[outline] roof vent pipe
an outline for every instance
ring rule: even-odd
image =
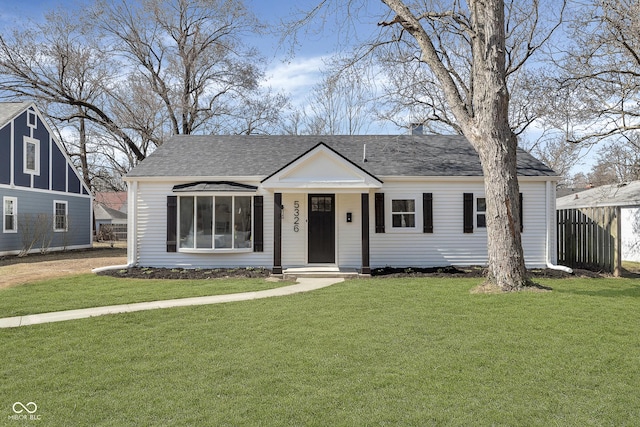
[[[367,143],[363,144],[363,162],[367,162],[366,151],[366,144]]]

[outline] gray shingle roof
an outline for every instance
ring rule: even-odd
[[[0,127],[2,127],[17,115],[29,107],[33,103],[29,102],[0,102]]]
[[[482,176],[482,169],[476,152],[463,136],[415,135],[301,136],[273,136],[251,135],[211,136],[184,135],[173,137],[128,173],[127,177],[218,177],[251,176],[266,177],[296,159],[319,143],[324,143],[366,171],[375,176]],[[523,150],[518,150],[518,174],[522,176],[557,176],[555,172]],[[362,161],[365,143],[367,163]]]

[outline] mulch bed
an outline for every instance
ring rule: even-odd
[[[105,275],[115,277],[143,279],[205,279],[228,278],[265,278],[271,276],[271,270],[264,268],[255,268],[251,267],[243,268],[225,268],[203,269],[162,268],[138,267],[116,270],[109,270],[98,273],[98,275]]]
[[[271,270],[264,268],[232,268],[194,269],[135,267],[127,269],[104,271],[97,274],[126,278],[163,279],[204,279],[227,278],[265,278],[271,276]],[[470,267],[459,267],[448,266],[444,267],[422,268],[409,267],[405,268],[396,268],[388,267],[373,269],[371,273],[372,277],[443,277],[480,278],[486,276],[486,269],[478,266]],[[603,273],[586,270],[575,270],[573,275],[561,271],[549,269],[534,269],[529,271],[533,278],[597,277],[606,277]]]

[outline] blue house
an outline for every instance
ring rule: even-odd
[[[0,255],[16,254],[43,251],[87,248],[92,246],[92,196],[65,152],[61,144],[46,123],[42,115],[32,102],[17,103],[0,103],[0,192],[1,206]]]

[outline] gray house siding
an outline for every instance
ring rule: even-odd
[[[35,106],[28,103],[0,103],[0,255],[19,253],[24,249],[24,241],[29,240],[25,233],[30,224],[32,230],[36,222],[45,221],[44,242],[45,249],[57,249],[90,247],[92,243],[92,198],[89,191],[62,150],[61,146],[55,139]],[[5,212],[4,199],[10,197],[16,206],[16,213],[17,230],[4,230]],[[25,140],[37,143],[37,171],[25,171]],[[67,227],[66,231],[55,231],[54,217],[55,201],[66,203]],[[31,250],[40,250],[43,246],[42,242],[37,242]]]

